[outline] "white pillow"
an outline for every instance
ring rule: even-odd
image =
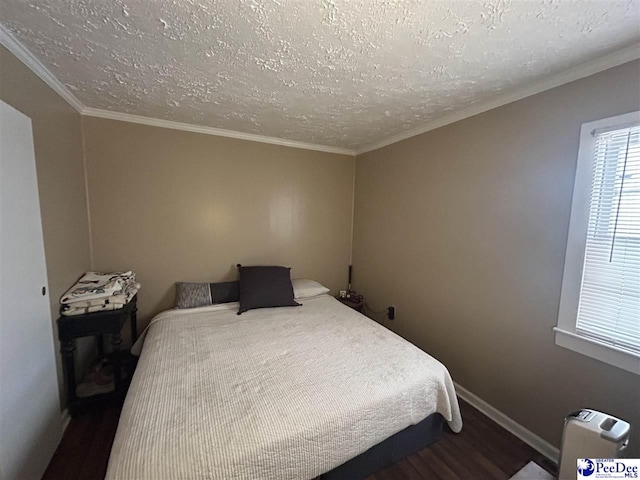
[[[330,290],[317,282],[312,280],[304,279],[293,279],[292,284],[294,291],[294,298],[299,299],[313,297],[319,295],[328,293]]]

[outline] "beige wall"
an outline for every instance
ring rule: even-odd
[[[555,346],[552,329],[556,321],[580,123],[638,109],[639,63],[634,62],[358,157],[354,233],[355,285],[377,310],[393,302],[399,309],[392,328],[444,362],[456,381],[547,440],[558,446],[563,415],[582,405],[602,409],[639,425],[640,377]],[[91,268],[83,167],[81,123],[85,138],[95,270],[134,269],[144,286],[140,293],[141,322],[172,304],[174,281],[214,281],[235,278],[235,263],[291,264],[294,277],[313,277],[335,290],[344,287],[350,248],[351,206],[354,158],[87,117],[83,118],[5,49],[0,46],[0,98],[32,118],[52,313],[56,319],[59,295],[83,272]],[[640,429],[634,428],[637,457]]]
[[[101,270],[134,269],[142,285],[139,300],[142,326],[155,313],[173,306],[175,281],[219,281],[237,278],[235,264],[284,264],[292,267],[292,276],[316,279],[335,291],[345,286],[350,254],[353,176],[355,159],[351,157],[96,118],[84,117],[83,121],[89,189],[94,268]]]
[[[442,361],[450,370],[455,381],[556,446],[560,443],[562,418],[572,410],[586,406],[605,411],[633,422],[635,456],[640,450],[640,377],[554,345],[553,328],[556,324],[573,185],[581,123],[640,109],[640,63],[636,61],[357,157],[354,239],[354,283],[376,310],[395,303],[399,312],[390,327]]]
[[[4,47],[0,46],[0,99],[30,117],[32,122],[45,251],[52,316],[54,326],[56,353],[61,398],[64,402],[61,367],[55,322],[58,316],[59,298],[90,265],[89,246],[81,131],[81,116]],[[86,351],[86,344],[81,342],[80,349]]]

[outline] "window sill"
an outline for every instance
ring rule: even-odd
[[[597,341],[589,338],[584,337],[568,331],[555,327],[555,343],[560,346],[579,353],[596,359],[603,362],[623,369],[636,374],[640,376],[640,356]]]

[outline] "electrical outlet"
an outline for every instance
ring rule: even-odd
[[[392,305],[387,308],[387,316],[389,320],[393,320],[395,319],[396,311],[396,307],[393,305]]]

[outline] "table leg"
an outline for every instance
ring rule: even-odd
[[[131,341],[132,345],[134,344],[137,339],[137,309],[138,311],[137,304],[135,304],[131,312],[130,318],[131,326]]]
[[[73,405],[76,401],[76,390],[75,367],[74,355],[75,347],[75,343],[74,339],[61,340],[61,351],[65,373],[67,377],[67,400],[69,405]]]
[[[104,345],[103,336],[104,335],[100,334],[96,336],[96,338],[98,354],[99,359],[102,359],[104,356]]]
[[[114,387],[117,392],[120,388],[121,382],[121,369],[120,354],[121,336],[120,332],[114,332],[112,335],[112,339],[111,343],[112,347],[112,353],[113,357],[112,361],[114,374]]]

